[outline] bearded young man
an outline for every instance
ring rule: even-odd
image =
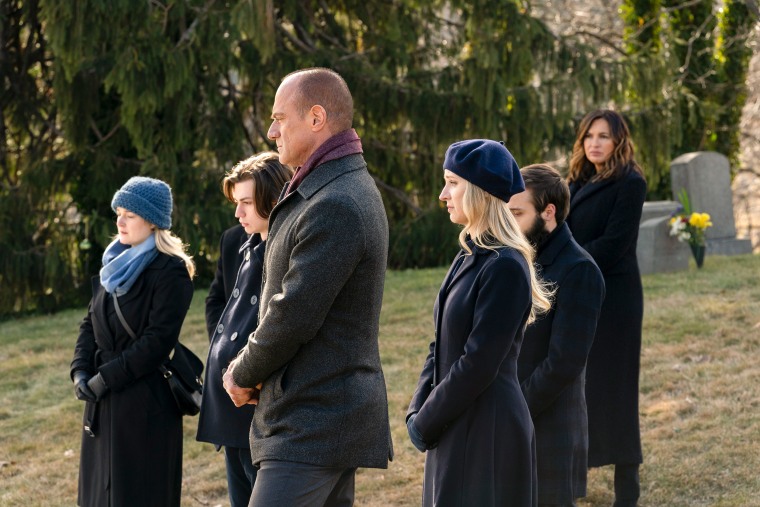
[[[509,207],[527,238],[536,248],[541,277],[555,285],[556,292],[551,311],[527,327],[522,349],[518,361],[518,377],[534,423],[537,449],[538,506],[575,506],[575,499],[586,496],[588,435],[584,382],[586,360],[593,341],[597,320],[605,293],[602,274],[590,255],[575,242],[565,220],[569,210],[570,194],[568,185],[557,171],[547,165],[535,164],[520,170],[527,190],[511,197]]]

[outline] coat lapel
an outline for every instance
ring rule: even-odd
[[[604,188],[614,183],[614,179],[608,178],[607,179],[598,181],[589,182],[579,188],[578,188],[576,184],[571,185],[571,191],[572,195],[570,204],[571,209],[576,206],[581,202],[587,199]]]
[[[553,263],[557,255],[560,253],[571,237],[570,231],[567,223],[564,223],[558,227],[548,239],[546,243],[542,248],[536,259],[536,261],[540,266],[545,267]]]

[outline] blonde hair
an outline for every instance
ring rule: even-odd
[[[184,244],[181,239],[168,230],[156,228],[154,235],[157,250],[168,255],[178,257],[184,262],[190,278],[193,278],[195,274],[195,265],[191,257],[186,252],[187,245]]]
[[[532,323],[538,315],[546,313],[550,310],[555,289],[537,276],[534,264],[534,250],[521,231],[506,202],[495,197],[464,179],[466,185],[463,197],[462,208],[467,222],[459,236],[459,243],[468,255],[473,254],[465,240],[468,235],[476,246],[490,250],[496,250],[503,247],[508,247],[515,250],[524,257],[528,266],[532,298],[531,310],[526,325]]]

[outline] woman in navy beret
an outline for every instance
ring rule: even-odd
[[[92,279],[93,295],[87,314],[81,323],[70,370],[77,398],[85,402],[79,476],[78,505],[122,507],[155,505],[180,506],[182,474],[182,417],[168,384],[159,369],[175,346],[193,295],[192,279],[195,267],[181,240],[170,232],[172,207],[171,189],[164,181],[145,177],[132,177],[116,192],[111,203],[116,215],[117,235],[104,252],[101,273]],[[114,303],[116,299],[130,333],[122,323]]]
[[[537,494],[534,428],[517,377],[516,363],[526,324],[532,321],[537,313],[548,311],[550,292],[537,278],[533,266],[533,249],[523,236],[507,204],[511,196],[524,190],[524,184],[516,162],[502,143],[477,139],[454,143],[447,150],[444,165],[444,187],[439,198],[445,202],[451,221],[464,226],[458,239],[462,248],[445,277],[434,307],[435,336],[407,413],[407,426],[412,442],[420,451],[427,452],[423,488],[423,506],[537,506]]]
[[[643,311],[643,292],[636,253],[639,225],[647,188],[641,169],[634,159],[634,150],[628,127],[620,114],[610,110],[599,110],[586,114],[579,126],[568,173],[571,201],[567,222],[577,242],[594,258],[604,277],[606,294],[597,325],[594,341],[587,360],[586,387],[589,445],[587,466],[592,467],[614,464],[615,507],[634,507],[637,503],[640,491],[638,469],[642,460],[638,408],[639,374]]]

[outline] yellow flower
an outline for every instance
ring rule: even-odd
[[[696,213],[692,213],[689,219],[689,224],[694,227],[703,230],[713,225],[710,219],[710,215],[707,213],[698,213],[694,212]]]

